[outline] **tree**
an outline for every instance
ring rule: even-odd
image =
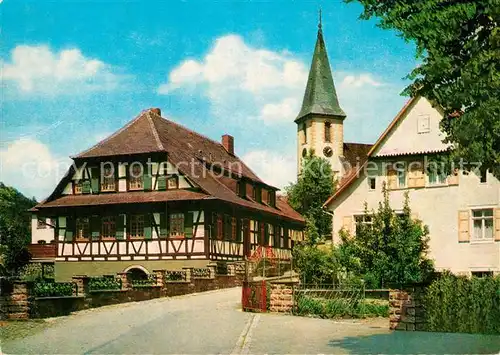
[[[442,106],[444,110],[444,118],[441,123],[441,127],[447,134],[447,141],[453,143],[453,151],[444,157],[450,163],[467,162],[460,168],[473,169],[480,163],[482,172],[488,169],[500,179],[500,0],[427,0],[423,1],[407,0],[344,0],[349,3],[357,1],[365,7],[361,19],[380,18],[379,27],[386,29],[395,29],[406,41],[412,41],[416,44],[417,56],[422,62],[406,77],[414,81],[403,93],[413,96],[419,94]]]
[[[310,242],[315,243],[319,239],[331,234],[332,218],[322,210],[323,203],[334,193],[334,187],[333,172],[329,162],[325,159],[315,156],[311,150],[303,160],[301,173],[296,184],[292,184],[286,187],[286,191],[290,205],[307,219],[307,228],[306,233],[309,237]]]
[[[30,199],[26,197],[14,188],[6,186],[0,182],[0,251],[2,260],[3,274],[14,274],[29,261],[30,257],[27,247],[31,240],[30,225],[30,214],[28,210],[37,204],[34,198]]]
[[[365,215],[371,215],[372,224],[359,223],[356,227],[356,233],[352,238],[347,231],[342,230],[340,234],[343,243],[339,246],[343,264],[347,270],[363,276],[368,287],[382,287],[388,283],[401,284],[425,281],[433,271],[433,263],[427,256],[429,239],[427,226],[423,225],[421,220],[412,219],[408,196],[406,192],[404,206],[402,214],[396,214],[389,204],[389,194],[384,185],[384,200],[380,203],[377,211],[368,211],[365,204]]]

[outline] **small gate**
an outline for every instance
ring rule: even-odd
[[[244,281],[242,291],[242,305],[243,311],[263,312],[267,312],[267,297],[266,280],[261,280],[259,281]]]

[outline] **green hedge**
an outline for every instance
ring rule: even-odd
[[[88,283],[89,289],[90,291],[121,290],[122,286],[121,280],[111,276],[103,276],[101,277],[93,277],[89,279],[89,285]]]
[[[457,276],[446,273],[432,283],[426,290],[423,301],[427,329],[430,331],[475,333],[500,334],[500,276],[479,278],[475,277],[470,278],[462,276]]]
[[[359,300],[354,302],[350,300],[341,298],[329,299],[325,299],[306,296],[300,296],[297,301],[296,314],[301,315],[310,315],[325,318],[353,318],[376,317],[388,317],[389,313],[389,306],[388,301],[372,299]]]
[[[53,297],[72,296],[73,290],[76,286],[74,283],[68,282],[57,282],[42,280],[44,281],[38,281],[34,283],[33,293],[35,297]]]

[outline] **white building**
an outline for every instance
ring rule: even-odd
[[[413,98],[405,105],[374,145],[345,143],[343,139],[343,125],[347,117],[339,105],[320,27],[301,111],[295,121],[298,126],[298,163],[300,171],[303,156],[312,148],[317,155],[328,159],[340,180],[336,193],[327,200],[324,206],[333,216],[332,242],[339,242],[339,231],[342,227],[354,233],[357,223],[370,223],[370,216],[364,216],[364,206],[366,202],[369,211],[376,210],[383,197],[382,188],[384,181],[389,191],[391,208],[402,211],[405,191],[409,193],[410,205],[415,218],[422,220],[430,229],[430,255],[438,270],[448,269],[456,273],[500,273],[500,182],[492,174],[469,173],[459,170],[451,176],[443,176],[434,169],[429,169],[428,162],[439,153],[447,151],[450,145],[443,143],[444,134],[438,125],[443,116],[440,108],[433,106],[427,99],[420,97]]]

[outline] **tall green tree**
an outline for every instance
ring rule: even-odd
[[[0,249],[2,274],[14,274],[29,261],[30,257],[27,247],[31,239],[30,216],[29,209],[36,205],[36,200],[28,198],[12,187],[9,187],[0,182]]]
[[[307,223],[306,233],[310,242],[314,244],[320,239],[326,236],[331,235],[332,219],[322,208],[323,203],[334,193],[334,175],[330,164],[326,159],[315,156],[311,150],[303,160],[301,173],[296,184],[292,184],[286,187],[286,191],[290,205],[301,214],[305,216]]]
[[[371,216],[371,224],[359,223],[356,227],[355,235],[351,236],[347,231],[342,230],[340,234],[342,241],[339,254],[342,263],[349,272],[363,276],[368,286],[376,288],[385,286],[389,283],[400,284],[425,281],[433,271],[433,263],[427,256],[429,239],[427,226],[423,225],[422,221],[412,218],[408,194],[405,195],[403,214],[397,214],[391,207],[389,201],[389,194],[384,185],[384,198],[376,211],[370,211],[365,207],[365,215]]]
[[[401,37],[416,44],[416,53],[421,62],[407,77],[414,81],[404,92],[412,96],[420,94],[444,107],[444,118],[441,124],[442,128],[447,134],[447,141],[454,143],[454,149],[451,154],[444,157],[446,161],[456,163],[465,162],[464,169],[476,169],[479,162],[482,171],[489,169],[496,176],[500,178],[500,0],[344,0],[348,3],[357,1],[365,7],[361,19],[378,18],[380,28],[396,30]]]

